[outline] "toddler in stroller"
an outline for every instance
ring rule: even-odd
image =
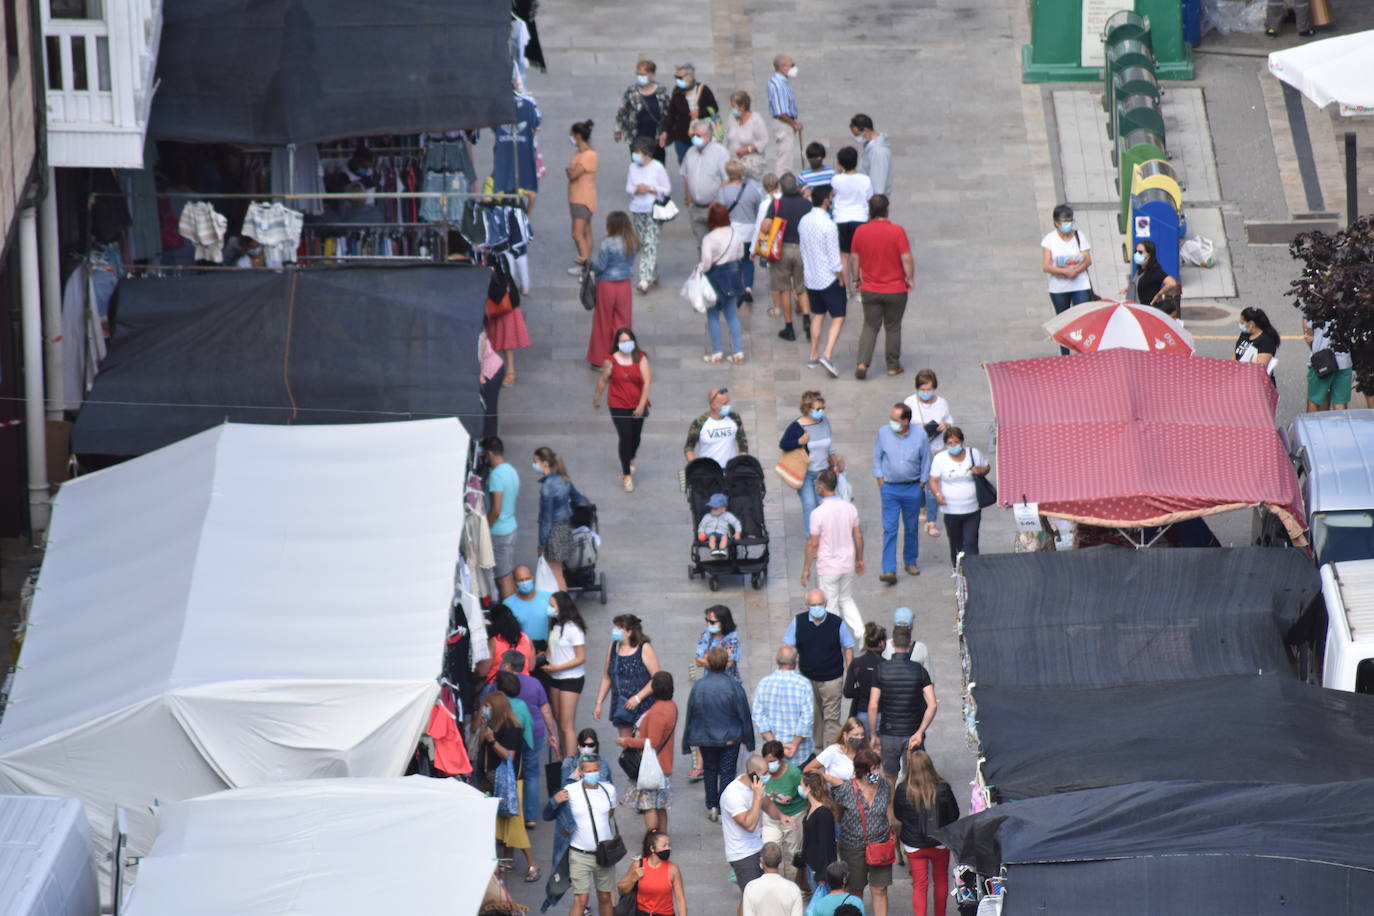
[[[684,474],[693,530],[689,578],[700,576],[707,579],[712,591],[718,590],[720,577],[726,575],[748,576],[754,588],[761,588],[769,564],[769,541],[764,519],[765,480],[762,467],[753,456],[742,455],[733,459],[723,468],[711,458],[699,458],[689,463]]]
[[[728,511],[728,499],[724,493],[715,493],[708,499],[708,511],[701,519],[697,529],[699,542],[707,543],[712,557],[728,557],[727,548],[733,538],[739,538],[741,525],[738,518]]]

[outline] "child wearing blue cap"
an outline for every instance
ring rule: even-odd
[[[698,527],[698,541],[707,543],[712,557],[723,557],[727,555],[727,547],[731,538],[738,538],[741,528],[741,524],[738,518],[728,511],[728,499],[724,493],[715,493],[707,500],[708,511],[702,518]]]

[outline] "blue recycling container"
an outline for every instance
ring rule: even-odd
[[[1143,240],[1148,240],[1154,243],[1159,264],[1170,276],[1179,277],[1179,257],[1181,217],[1167,192],[1159,188],[1149,188],[1131,197],[1131,221],[1129,236],[1133,241],[1131,246]]]

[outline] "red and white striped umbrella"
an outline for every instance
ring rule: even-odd
[[[1073,306],[1043,325],[1055,342],[1075,352],[1091,352],[1120,348],[1188,355],[1195,353],[1192,337],[1178,321],[1154,307],[1129,301],[1101,300]]]

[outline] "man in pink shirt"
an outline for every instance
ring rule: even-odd
[[[811,568],[815,564],[819,587],[827,600],[827,611],[840,615],[857,640],[862,638],[864,624],[852,595],[854,576],[864,573],[863,552],[863,538],[857,511],[851,503],[836,496],[837,476],[835,471],[827,469],[816,475],[815,488],[822,501],[811,513],[809,535],[805,548],[805,559],[800,581],[803,587],[809,587]]]

